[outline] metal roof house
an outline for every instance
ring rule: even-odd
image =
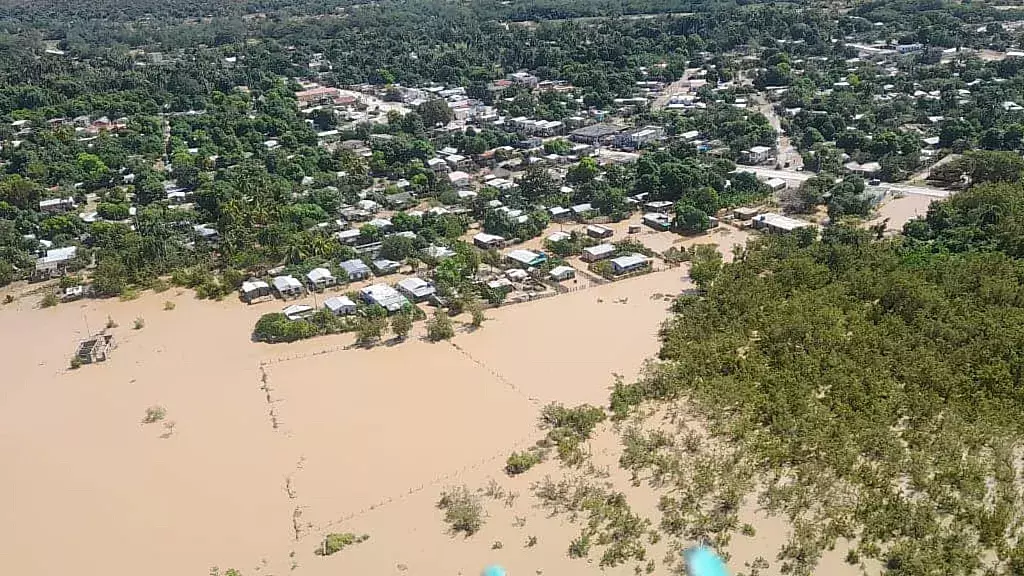
[[[526,267],[531,267],[538,266],[547,261],[547,255],[523,249],[516,249],[509,252],[505,255],[506,260],[515,265]]]
[[[482,249],[486,249],[495,248],[503,246],[506,240],[504,237],[481,232],[473,236],[473,244]]]
[[[260,299],[271,296],[271,287],[265,282],[260,280],[252,279],[242,283],[240,290],[240,296],[242,300],[249,304],[251,304]]]
[[[369,304],[381,306],[390,313],[397,312],[410,302],[405,297],[395,289],[385,284],[376,284],[365,287],[360,290],[360,297]]]
[[[371,270],[361,259],[349,259],[351,260],[342,261],[339,265],[346,273],[350,281],[355,281],[369,278],[372,274]]]
[[[586,226],[586,232],[589,237],[602,239],[610,237],[614,234],[614,230],[608,227],[596,224],[593,224]]]
[[[436,290],[431,283],[417,277],[410,277],[402,280],[397,283],[397,289],[407,297],[415,302],[426,300],[435,294]]]
[[[275,292],[283,299],[298,297],[302,295],[304,291],[302,284],[292,276],[288,275],[277,276],[272,279],[272,284]]]
[[[284,308],[282,312],[288,319],[293,321],[307,318],[315,313],[315,309],[311,306],[306,304],[294,304]]]
[[[356,243],[361,235],[360,230],[356,229],[349,229],[336,232],[335,237],[343,244],[348,244],[350,245]]]
[[[650,259],[641,254],[629,254],[631,255],[617,257],[611,260],[612,269],[614,274],[619,275],[640,270],[650,266]]]
[[[55,277],[63,275],[71,261],[76,257],[78,248],[74,246],[59,248],[47,250],[44,256],[35,262],[35,272],[37,277]]]
[[[586,262],[594,262],[609,258],[615,253],[615,247],[611,244],[606,243],[595,246],[584,248],[581,255],[581,259]]]
[[[554,267],[549,273],[549,278],[554,281],[559,282],[574,278],[576,274],[575,269],[569,266],[562,265]]]
[[[434,245],[432,245],[423,249],[424,255],[435,260],[440,261],[455,255],[456,252],[446,247]]]
[[[757,229],[762,229],[771,232],[791,232],[797,229],[814,226],[809,222],[796,219],[773,213],[765,213],[753,217],[751,221],[752,226]]]
[[[665,214],[657,212],[645,213],[642,218],[644,224],[656,230],[663,231],[668,230],[671,224],[669,216]]]
[[[306,283],[310,290],[320,291],[326,288],[337,284],[337,280],[328,268],[319,267],[312,270],[306,274]]]
[[[372,261],[373,267],[378,275],[384,275],[397,272],[401,266],[400,262],[387,259],[380,259]]]
[[[356,312],[357,306],[348,296],[337,296],[326,299],[323,303],[324,308],[328,310],[336,316],[352,314]]]

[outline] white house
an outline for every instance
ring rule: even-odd
[[[35,262],[36,276],[56,277],[64,274],[71,261],[77,256],[77,246],[70,246],[61,248],[47,250],[44,256]]]
[[[612,265],[613,273],[619,275],[640,270],[650,265],[650,259],[643,255],[639,254],[633,254],[614,258],[610,261]]]
[[[328,268],[319,267],[311,270],[306,276],[306,283],[310,290],[321,291],[327,287],[335,285],[337,280]]]
[[[606,243],[590,247],[584,248],[581,257],[582,260],[586,262],[594,262],[609,258],[615,253],[615,247],[611,244]]]
[[[796,219],[773,213],[765,213],[751,218],[752,226],[757,229],[763,229],[772,232],[789,232],[801,228],[813,226],[810,222]]]
[[[394,288],[385,284],[375,284],[370,286],[365,287],[360,290],[360,297],[369,304],[374,305],[379,305],[390,313],[397,312],[410,302],[400,293]]]
[[[303,286],[297,279],[289,275],[276,276],[272,280],[272,284],[276,293],[283,299],[298,297],[303,294]]]
[[[271,296],[271,291],[270,287],[266,282],[256,279],[252,279],[242,283],[240,290],[240,298],[248,304],[253,303],[260,299]]]
[[[749,164],[760,164],[766,162],[770,159],[772,152],[771,148],[764,146],[754,146],[747,150],[743,151],[742,155]]]
[[[510,263],[524,267],[530,267],[537,266],[544,263],[548,258],[543,254],[523,249],[516,249],[508,252],[505,257]]]
[[[315,313],[315,309],[311,306],[306,304],[294,304],[285,308],[282,312],[288,319],[293,321],[307,318]]]
[[[348,296],[337,296],[329,298],[324,301],[323,306],[333,314],[337,316],[352,314],[356,312],[357,306]]]
[[[448,174],[449,179],[452,186],[457,187],[461,187],[468,186],[470,182],[470,175],[463,171],[453,171]]]
[[[400,280],[397,284],[397,289],[412,301],[417,302],[428,299],[436,293],[434,286],[430,283],[418,277],[410,277]]]
[[[473,244],[482,249],[486,249],[495,248],[503,246],[506,241],[504,237],[481,232],[473,236]]]
[[[365,279],[370,277],[372,273],[370,268],[362,260],[356,259],[351,259],[340,263],[339,265],[346,273],[350,281],[356,281]]]
[[[559,282],[574,278],[577,272],[571,266],[561,265],[552,269],[549,274],[549,278],[554,281]]]

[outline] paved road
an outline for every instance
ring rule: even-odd
[[[791,184],[800,184],[815,175],[814,173],[794,170],[783,170],[754,166],[741,166],[737,169],[751,172],[763,178],[780,178]],[[886,183],[882,186],[894,192],[898,192],[909,195],[917,195],[938,198],[944,198],[950,195],[950,191],[938,188],[926,186],[892,183]]]

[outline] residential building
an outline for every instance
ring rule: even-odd
[[[372,261],[373,267],[377,275],[385,275],[397,272],[401,266],[400,262],[387,259],[380,259]]]
[[[398,282],[396,286],[398,290],[413,302],[420,302],[428,299],[436,293],[435,287],[430,283],[418,277],[408,277]]]
[[[56,198],[41,200],[38,204],[40,212],[52,214],[57,213],[62,213],[76,209],[76,204],[73,197],[67,197],[65,198]]]
[[[370,286],[365,287],[360,290],[360,297],[369,304],[380,306],[390,313],[397,312],[410,302],[400,293],[394,288],[385,284],[375,284]]]
[[[611,259],[613,274],[620,275],[637,271],[650,267],[650,259],[641,254],[632,254]]]
[[[615,251],[615,248],[612,244],[607,243],[584,248],[581,255],[581,259],[586,262],[594,262],[612,257]]]
[[[504,274],[507,279],[514,282],[521,282],[525,281],[529,278],[529,274],[527,271],[520,268],[512,268],[507,270],[506,270]]]
[[[314,307],[307,304],[292,304],[283,309],[282,313],[290,320],[294,321],[307,318],[311,316],[315,313]]]
[[[525,267],[534,267],[542,264],[548,259],[545,254],[523,249],[516,249],[506,253],[505,258],[510,264]]]
[[[810,227],[814,225],[809,222],[788,217],[774,213],[759,214],[751,219],[753,228],[765,230],[769,232],[790,232],[800,228]]]
[[[740,153],[744,161],[749,164],[761,164],[769,161],[772,156],[772,148],[764,146],[752,146],[749,150],[745,150]]]
[[[585,218],[592,215],[596,212],[591,203],[585,203],[572,206],[571,210],[576,218]]]
[[[784,190],[788,187],[786,181],[780,178],[768,178],[765,182],[772,190],[776,192]]]
[[[450,170],[448,163],[444,160],[440,158],[432,158],[427,160],[427,167],[436,173],[448,173]]]
[[[671,225],[670,217],[667,214],[656,212],[646,213],[641,217],[644,224],[658,231],[664,231],[669,229]]]
[[[647,202],[644,206],[645,209],[651,212],[656,212],[666,214],[672,209],[673,205],[672,201],[655,201]]]
[[[251,304],[262,299],[271,297],[271,288],[266,282],[256,279],[252,279],[242,283],[240,290],[240,296],[242,300],[248,304]]]
[[[457,187],[462,187],[470,185],[470,175],[463,171],[455,171],[448,174],[449,179],[452,186]]]
[[[552,269],[549,273],[549,278],[554,281],[559,282],[574,278],[575,278],[576,272],[574,268],[564,265],[560,265]]]
[[[622,128],[607,124],[596,124],[576,129],[570,133],[570,139],[575,142],[592,145],[593,146],[605,145],[614,142],[616,135],[622,132]]]
[[[361,259],[352,259],[340,262],[339,267],[345,271],[349,281],[357,281],[369,278],[372,274],[371,270]]]
[[[302,296],[304,290],[302,285],[297,279],[290,275],[281,275],[273,278],[272,283],[274,290],[282,299],[288,299]]]
[[[571,239],[571,235],[569,232],[561,231],[556,231],[546,237],[546,241],[551,242],[558,242],[565,241]]]
[[[867,162],[862,164],[852,161],[844,164],[844,168],[856,174],[867,177],[872,177],[881,171],[881,166],[879,162]]]
[[[337,280],[328,268],[319,267],[311,270],[306,276],[306,283],[310,290],[321,291],[330,286],[337,285]]]
[[[586,226],[586,232],[589,237],[600,239],[608,238],[614,235],[614,229],[605,226],[594,224],[590,225]]]
[[[615,145],[621,148],[635,150],[651,144],[664,138],[664,129],[659,126],[647,126],[638,130],[616,135],[614,139]]]
[[[500,248],[505,244],[506,240],[504,237],[481,232],[473,236],[473,242],[476,247],[483,249]]]
[[[337,296],[329,298],[324,301],[323,306],[333,314],[337,316],[353,314],[356,312],[357,306],[348,296]]]
[[[572,216],[572,211],[563,207],[557,206],[548,209],[550,215],[553,220],[558,221],[567,219]]]
[[[52,278],[62,276],[70,265],[77,255],[77,246],[66,247],[47,250],[44,256],[38,259],[35,263],[35,272],[34,276],[37,278]]]
[[[343,244],[350,245],[356,244],[361,234],[359,229],[349,229],[337,232],[334,236]]]
[[[513,82],[523,85],[530,88],[536,88],[540,82],[538,77],[529,73],[521,71],[509,74],[508,78]]]
[[[456,252],[446,247],[434,245],[432,245],[422,249],[425,256],[439,262],[440,261],[455,255]]]

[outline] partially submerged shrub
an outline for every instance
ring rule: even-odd
[[[461,533],[468,537],[476,533],[484,524],[484,511],[478,497],[471,493],[466,486],[448,488],[444,491],[436,507],[445,511],[444,521],[448,524],[453,533]]]
[[[351,533],[332,533],[327,535],[315,552],[317,555],[328,556],[336,553],[342,550],[346,547],[363,542],[370,538],[368,534],[358,535]]]
[[[508,475],[513,476],[524,473],[541,461],[540,455],[532,451],[526,451],[522,452],[513,452],[507,459],[505,470]]]
[[[157,405],[146,408],[146,412],[142,422],[146,424],[154,423],[163,420],[166,416],[166,410],[164,407]]]

